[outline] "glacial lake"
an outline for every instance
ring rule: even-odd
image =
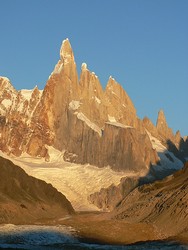
[[[48,250],[96,250],[157,250],[161,249],[166,250],[188,250],[188,245],[181,245],[177,243],[173,242],[160,241],[156,241],[119,246],[109,245],[102,245],[91,243],[85,243],[81,240],[76,237],[76,233],[73,228],[60,225],[54,226],[47,226],[25,225],[20,225],[18,226],[10,224],[0,225],[0,249],[25,249]]]

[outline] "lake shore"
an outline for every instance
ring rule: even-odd
[[[24,223],[26,225],[31,225],[54,226],[61,225],[72,228],[76,238],[81,242],[86,243],[106,245],[131,245],[136,243],[158,241],[171,242],[175,242],[179,243],[183,245],[188,245],[188,231],[184,232],[179,235],[171,235],[161,229],[154,224],[141,222],[137,223],[129,222],[125,220],[119,220],[111,219],[111,213],[99,212],[85,212],[76,212],[75,214],[66,216],[61,218],[47,219],[38,220],[32,223]],[[16,225],[24,225],[18,221],[17,221]]]
[[[133,223],[127,222],[123,220],[111,220],[108,213],[92,212],[84,212],[82,213],[78,213],[68,218],[58,220],[57,223],[67,226],[71,226],[76,230],[77,234],[81,241],[86,242],[102,244],[118,245],[131,244],[138,242],[152,241],[157,240],[166,240],[168,237],[161,232],[155,225],[144,223]]]

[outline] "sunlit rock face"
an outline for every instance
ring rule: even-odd
[[[114,78],[110,77],[105,89],[102,88],[100,81],[97,75],[89,70],[86,63],[82,63],[80,77],[78,77],[77,69],[72,48],[68,38],[62,42],[60,50],[60,58],[49,78],[43,91],[41,91],[36,87],[32,90],[26,90],[16,91],[8,79],[4,77],[0,77],[0,89],[1,93],[0,98],[0,149],[4,152],[18,156],[25,152],[32,156],[43,157],[47,160],[51,160],[48,151],[48,146],[52,146],[61,151],[65,152],[64,159],[68,161],[78,162],[83,164],[88,163],[101,167],[108,166],[108,165],[117,170],[131,170],[140,171],[147,170],[151,164],[156,164],[159,160],[156,152],[152,145],[148,132],[158,138],[162,136],[164,143],[169,139],[174,142],[174,137],[172,132],[168,127],[163,113],[160,112],[156,128],[149,120],[140,120],[137,116],[135,107],[129,96],[121,86]],[[180,144],[181,140],[181,135],[177,134],[175,138],[176,146]]]
[[[40,92],[36,86],[33,90],[23,90],[19,91],[15,90],[11,83],[9,79],[4,77],[0,77],[0,90],[1,94],[0,99],[0,139],[1,137],[0,146],[1,150],[5,152],[10,154],[19,155],[26,150],[31,135],[33,131],[33,126],[31,120],[37,105],[38,105],[41,95],[41,90]]]

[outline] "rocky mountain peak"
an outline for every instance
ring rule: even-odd
[[[0,76],[0,91],[2,91],[6,89],[10,92],[11,91],[16,92],[16,91],[11,83],[10,79],[6,77]]]
[[[106,95],[113,105],[121,107],[126,110],[130,113],[132,113],[135,117],[136,115],[136,110],[133,103],[130,98],[126,92],[118,82],[111,76],[110,76],[106,87],[105,92]]]
[[[164,140],[166,143],[166,139],[167,139],[173,142],[174,140],[174,135],[172,129],[168,127],[168,126],[165,115],[163,110],[161,110],[158,112],[158,116],[156,126],[157,130],[159,134]]]
[[[115,80],[112,76],[110,76],[107,83],[106,88],[106,89],[110,90],[114,90],[117,86],[117,82]]]
[[[60,51],[60,55],[61,61],[63,61],[64,64],[66,64],[72,61],[74,61],[74,57],[70,42],[69,42],[68,38],[64,40],[63,40]]]
[[[181,134],[179,130],[178,130],[175,135],[176,138],[180,140],[181,138]]]
[[[159,133],[163,133],[163,134],[167,132],[168,128],[168,126],[165,115],[163,110],[162,109],[158,112],[158,116],[156,124],[157,129]]]
[[[160,128],[162,126],[169,126],[167,124],[165,115],[163,110],[162,109],[158,112],[157,125],[156,124],[157,128]]]
[[[157,129],[150,119],[148,117],[144,117],[143,122],[143,124],[146,130],[153,136],[157,138],[158,137],[158,133]]]
[[[33,90],[33,93],[35,91],[39,91],[39,89],[37,85],[36,84]]]
[[[82,63],[81,69],[82,71],[87,70],[87,64],[86,63]]]
[[[85,63],[83,63],[81,68],[80,83],[81,92],[87,92],[83,94],[90,95],[87,97],[92,98],[96,97],[94,96],[100,97],[102,94],[103,90],[98,78],[94,72],[90,72],[87,67],[87,64]]]
[[[174,141],[177,148],[179,148],[182,138],[179,130],[178,130],[175,135],[175,141]]]
[[[10,81],[7,77],[0,77],[0,110],[0,115],[3,115],[10,111],[18,93],[14,87],[12,85]]]
[[[32,91],[32,93],[31,97],[34,96],[41,96],[42,92],[43,91],[39,90],[38,86],[36,85]]]

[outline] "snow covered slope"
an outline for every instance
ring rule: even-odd
[[[50,159],[48,163],[42,158],[37,158],[32,157],[25,153],[21,157],[17,157],[13,156],[9,157],[5,154],[1,152],[0,153],[4,158],[8,158],[12,161],[17,165],[21,167],[30,175],[43,180],[50,183],[66,196],[76,210],[99,210],[96,206],[92,204],[88,201],[88,196],[93,193],[98,191],[102,188],[108,188],[111,184],[118,185],[122,177],[131,176],[144,176],[146,173],[135,174],[134,172],[119,172],[113,171],[110,167],[100,168],[88,164],[84,165],[67,162],[63,161],[63,156],[64,152],[61,152],[53,148],[48,146],[48,150],[50,155]],[[153,147],[157,152],[160,158],[160,164],[155,167],[156,171],[160,172],[164,170],[174,169],[178,169],[182,168],[182,162],[178,159],[162,145],[160,141],[154,137],[148,132]]]
[[[63,153],[51,147],[49,148],[50,154],[50,162],[45,162],[45,160],[41,158],[32,158],[28,155],[24,154],[20,157],[14,157],[8,158],[12,161],[17,165],[21,167],[30,175],[43,180],[51,184],[66,196],[76,210],[98,210],[98,208],[89,202],[87,198],[91,193],[99,191],[101,188],[105,188],[113,183],[116,185],[119,183],[121,178],[125,176],[135,176],[135,173],[116,172],[108,167],[104,168],[99,168],[94,166],[88,165],[80,165],[63,161]],[[6,158],[8,157],[1,152],[0,155]]]

